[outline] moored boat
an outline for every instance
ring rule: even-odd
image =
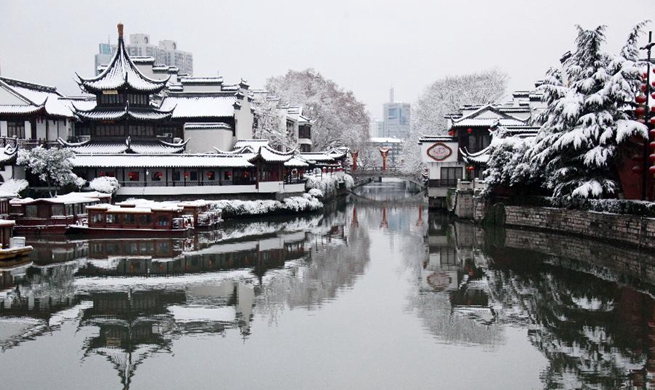
[[[87,207],[88,219],[69,226],[68,232],[72,234],[100,235],[104,237],[116,236],[125,237],[152,237],[169,236],[184,237],[194,229],[194,217],[183,213],[184,208],[175,204],[143,201],[128,202],[113,205],[107,204],[100,204]]]
[[[9,218],[16,222],[14,229],[15,234],[35,235],[46,234],[64,234],[67,230],[69,225],[77,223],[87,218],[86,208],[91,205],[111,201],[111,195],[97,192],[86,192],[84,193],[72,193],[51,198],[44,198],[34,199],[30,198],[22,199],[15,198],[10,201]]]
[[[3,264],[8,261],[13,261],[28,255],[33,250],[32,246],[25,245],[25,237],[14,237],[12,232],[16,221],[6,220],[0,220],[0,242],[2,247],[0,249],[0,261]]]

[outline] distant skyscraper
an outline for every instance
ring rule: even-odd
[[[394,100],[394,91],[392,87],[390,91],[390,102],[383,105],[384,114],[381,137],[403,139],[409,137],[410,115],[411,108],[409,103],[396,103]]]
[[[163,65],[177,67],[179,70],[179,74],[193,75],[193,54],[177,50],[176,41],[168,40],[159,41],[157,45],[150,44],[150,39],[148,35],[144,34],[129,34],[129,44],[124,45],[131,57],[138,56],[145,56],[155,58],[155,65]],[[95,56],[95,72],[99,75],[99,67],[108,64],[117,48],[117,45],[112,45],[108,43],[99,43],[99,52]]]

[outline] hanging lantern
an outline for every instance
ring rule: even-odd
[[[646,84],[641,84],[641,87],[640,88],[642,92],[647,92],[648,88],[648,85]]]
[[[654,174],[655,174],[655,166],[650,166],[648,170],[649,170],[649,173]]]
[[[650,154],[648,158],[650,162],[653,162],[651,163],[655,162],[655,154]]]
[[[645,95],[639,94],[641,95],[636,96],[635,101],[640,104],[646,103],[647,100],[647,96]]]
[[[187,178],[191,175],[190,174],[189,172],[184,172],[184,177]]]
[[[474,166],[470,165],[465,168],[469,171],[473,171],[475,168]]]
[[[455,131],[454,130],[450,130],[448,133],[451,137],[455,135]]]
[[[641,116],[645,115],[646,111],[646,108],[643,106],[639,106],[635,109],[635,113],[637,116]]]
[[[655,149],[655,141],[652,142],[651,143],[650,141],[649,146],[651,149]]]
[[[643,79],[647,79],[648,78],[648,74],[649,73],[646,72],[642,73],[642,77]]]
[[[472,128],[468,128],[467,131],[468,134],[471,134],[473,132]]]
[[[637,165],[632,167],[632,172],[636,174],[641,174],[643,171],[643,167],[641,165]]]

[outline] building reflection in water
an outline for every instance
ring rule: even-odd
[[[280,222],[272,221],[227,225],[221,231],[201,233],[190,239],[155,239],[121,240],[102,239],[49,241],[41,240],[30,242],[35,248],[31,259],[0,270],[1,287],[0,298],[0,346],[5,350],[59,329],[62,311],[72,311],[65,318],[78,322],[78,329],[97,329],[84,342],[84,359],[94,356],[104,356],[117,371],[123,388],[128,388],[139,365],[149,356],[159,353],[170,353],[172,340],[185,335],[200,334],[224,335],[234,329],[247,341],[256,311],[273,322],[285,308],[320,306],[323,301],[333,299],[344,288],[350,288],[369,262],[367,232],[351,225],[346,209],[341,208],[325,216],[313,216]]]
[[[496,228],[483,229],[469,224],[449,221],[445,215],[430,213],[428,238],[429,256],[423,262],[420,272],[420,292],[413,303],[435,337],[448,343],[469,342],[484,344],[503,342],[503,328],[508,326],[525,328],[530,341],[550,361],[541,376],[545,388],[651,388],[655,383],[655,307],[652,295],[655,290],[655,255],[595,241],[538,232]]]

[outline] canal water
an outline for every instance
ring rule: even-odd
[[[324,214],[261,220],[229,221],[218,231],[201,232],[187,239],[101,240],[38,239],[31,242],[35,249],[28,261],[0,265],[0,379],[4,389],[197,389],[224,388],[255,389],[580,389],[651,388],[655,372],[655,258],[651,254],[578,238],[509,229],[484,229],[427,211],[424,197],[407,191],[403,182],[383,182],[364,186],[346,200],[329,206]]]

